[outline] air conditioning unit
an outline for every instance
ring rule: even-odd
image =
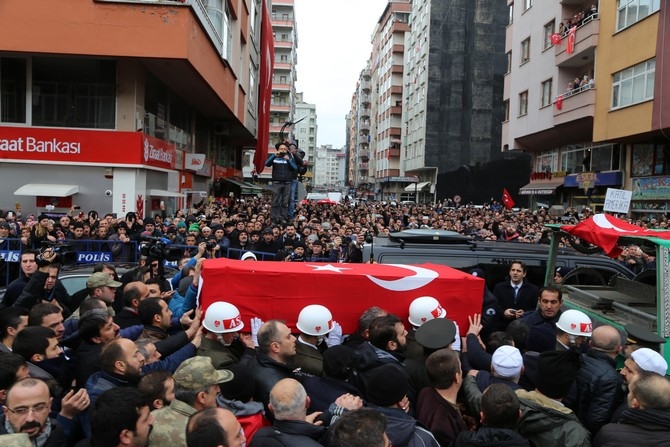
[[[229,123],[228,123],[224,121],[218,121],[214,123],[213,127],[213,131],[214,135],[230,135],[230,128]]]

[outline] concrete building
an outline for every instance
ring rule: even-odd
[[[0,20],[0,144],[3,191],[0,195],[0,209],[12,209],[20,201],[25,213],[43,211],[47,205],[55,212],[66,212],[72,204],[122,216],[131,210],[145,216],[158,209],[162,200],[171,212],[208,195],[212,177],[228,177],[240,172],[242,147],[256,144],[257,86],[260,46],[261,0],[222,2],[191,0],[182,3],[97,0],[71,0],[66,3],[6,0]]]
[[[304,102],[303,99],[303,93],[296,93],[296,99],[295,120],[296,124],[293,128],[293,134],[295,139],[298,143],[298,147],[305,152],[305,156],[304,161],[308,163],[307,172],[304,176],[303,183],[306,187],[311,186],[314,175],[314,163],[316,152],[316,140],[318,128],[317,123],[317,118],[316,105]]]
[[[375,198],[375,182],[374,178],[375,160],[371,156],[371,125],[372,121],[371,102],[372,98],[371,91],[371,69],[367,67],[361,71],[354,95],[352,97],[351,111],[347,123],[348,134],[347,173],[349,187],[349,195],[370,198]]]
[[[332,145],[319,146],[316,150],[316,158],[314,164],[314,187],[320,188],[331,189],[337,188],[340,189],[344,186],[344,173],[340,171],[344,166],[344,159],[346,155],[345,149],[339,148],[333,148]]]
[[[503,126],[503,150],[522,150],[533,155],[533,171],[527,184],[519,189],[519,194],[531,196],[534,202],[591,208],[601,212],[608,188],[633,190],[632,212],[649,215],[665,211],[670,204],[670,189],[665,186],[670,170],[666,165],[667,138],[663,136],[669,125],[665,98],[669,91],[662,81],[669,73],[657,73],[669,51],[662,37],[667,24],[660,1],[595,2],[590,1],[536,2],[526,0],[520,4],[508,1],[510,23],[507,28],[506,49],[508,57],[508,72],[505,78],[505,101],[507,118]]]

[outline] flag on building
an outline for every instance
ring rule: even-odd
[[[555,105],[557,110],[562,110],[563,100],[563,95],[559,95],[556,100]]]
[[[566,54],[570,54],[574,53],[575,45],[576,32],[577,26],[574,26],[570,28],[567,39]]]
[[[507,209],[512,209],[515,205],[515,203],[506,189],[507,188],[504,188],[502,196],[502,201],[504,205]]]
[[[264,0],[262,5],[261,34],[261,55],[258,91],[258,112],[257,143],[254,158],[254,165],[257,172],[262,173],[265,167],[265,162],[268,154],[269,136],[270,110],[272,95],[272,75],[274,60],[274,41],[271,20],[266,0]]]

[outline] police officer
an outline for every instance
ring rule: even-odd
[[[276,145],[277,152],[269,156],[265,164],[266,167],[272,167],[272,181],[273,193],[271,209],[271,219],[277,223],[288,221],[289,216],[288,213],[289,197],[291,192],[291,184],[293,179],[293,175],[298,169],[295,160],[289,153],[289,142],[285,141]]]

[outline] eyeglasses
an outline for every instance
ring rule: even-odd
[[[24,416],[28,415],[31,411],[35,413],[40,413],[44,411],[49,408],[48,403],[39,403],[31,407],[19,407],[12,409],[7,407],[8,410],[13,413],[20,416]]]

